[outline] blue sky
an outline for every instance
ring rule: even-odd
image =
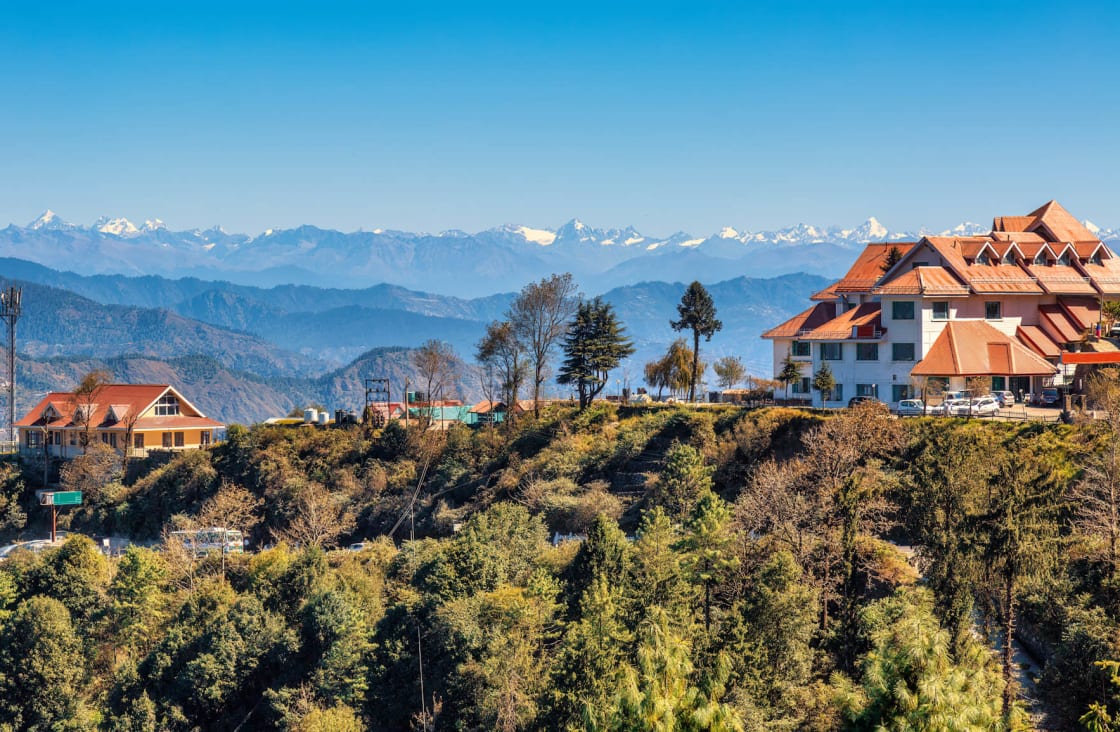
[[[854,225],[873,214],[891,228],[934,227],[1024,212],[1056,197],[1078,217],[1120,226],[1117,143],[1120,10],[1110,3],[1080,3],[1073,10],[1050,3],[789,2],[765,3],[311,3],[23,4],[6,8],[0,38],[0,222],[25,223],[47,206],[82,224],[102,214],[164,219],[173,229],[214,225],[247,232],[311,223],[333,228],[480,229],[509,222],[552,228],[575,216],[595,226],[635,226],[647,234],[710,233],[725,225],[754,229],[809,223]]]

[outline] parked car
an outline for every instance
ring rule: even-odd
[[[1046,388],[1042,391],[1039,402],[1042,406],[1056,406],[1060,401],[1060,392],[1055,388]]]
[[[956,398],[956,400],[946,400],[941,403],[941,413],[947,416],[968,416],[969,412],[969,401]]]
[[[897,412],[898,416],[914,416],[927,414],[927,408],[921,399],[904,399],[899,401]]]
[[[1110,329],[1108,335],[1109,337],[1114,338],[1120,337],[1120,322],[1113,324]]]
[[[879,400],[872,396],[855,396],[848,400],[848,407],[853,407],[859,404],[869,402],[878,402]]]
[[[986,396],[972,402],[971,409],[972,416],[992,416],[998,414],[1000,409],[1000,404],[998,400],[991,396]]]
[[[1007,407],[1012,405],[1016,399],[1014,395],[1011,391],[1003,390],[993,392],[992,396],[999,401],[1001,407]]]

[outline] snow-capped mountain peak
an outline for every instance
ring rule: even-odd
[[[122,236],[136,234],[140,231],[132,222],[125,218],[111,218],[103,216],[96,221],[93,228],[99,232],[118,236]]]
[[[146,220],[140,230],[146,232],[151,232],[159,230],[166,230],[167,228],[164,222],[157,218],[156,219]]]
[[[735,229],[731,227],[726,226],[721,229],[718,235],[719,238],[724,239],[736,239],[740,237],[740,233]]]
[[[1102,231],[1101,227],[1100,227],[1091,221],[1087,219],[1082,222],[1084,227],[1091,233],[1095,236],[1099,236],[1100,232]]]
[[[28,224],[26,228],[33,230],[63,230],[76,228],[74,225],[64,221],[51,209],[48,209],[34,220]]]

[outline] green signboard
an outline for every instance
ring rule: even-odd
[[[82,491],[68,491],[66,492],[57,492],[53,493],[53,505],[57,506],[68,505],[80,505],[82,502]]]

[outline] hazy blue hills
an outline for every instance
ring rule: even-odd
[[[189,278],[171,279],[155,276],[77,275],[18,260],[0,260],[0,275],[24,286],[24,315],[19,324],[18,352],[24,360],[20,365],[38,391],[70,387],[91,364],[107,363],[118,380],[185,383],[206,391],[211,413],[225,420],[256,421],[310,401],[349,408],[361,404],[361,381],[368,376],[390,376],[399,391],[406,375],[415,380],[405,351],[433,338],[449,342],[467,362],[488,321],[502,317],[514,293],[466,299],[384,285],[355,290],[294,285],[263,288]],[[761,332],[804,308],[808,294],[824,287],[829,280],[814,275],[794,274],[773,278],[735,278],[708,285],[725,326],[703,349],[707,362],[722,355],[740,355],[754,374],[768,374],[771,369],[771,346],[758,338]],[[614,376],[621,384],[640,385],[643,363],[659,355],[678,334],[669,328],[685,283],[643,282],[605,290],[604,298],[615,305],[638,350]],[[478,385],[465,368],[459,391],[467,399],[481,396]]]

